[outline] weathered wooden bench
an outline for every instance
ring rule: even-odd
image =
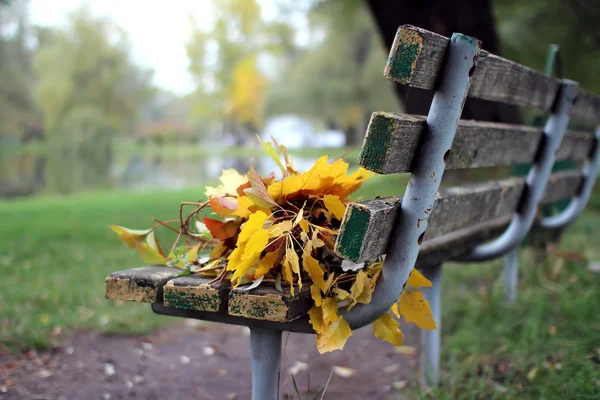
[[[515,249],[533,226],[540,229],[561,228],[572,222],[583,209],[592,189],[600,159],[600,127],[593,132],[566,131],[570,117],[597,123],[600,119],[600,98],[579,89],[575,82],[553,78],[482,50],[480,40],[455,33],[450,39],[412,26],[401,26],[398,31],[385,71],[387,78],[405,85],[435,91],[428,117],[379,112],[372,115],[360,157],[360,165],[372,171],[383,174],[411,173],[408,187],[402,197],[380,198],[353,204],[347,208],[335,248],[339,255],[356,263],[386,255],[384,267],[370,304],[358,305],[343,315],[353,329],[369,324],[389,309],[400,295],[412,269],[417,265],[435,284],[426,294],[438,325],[438,331],[424,331],[424,360],[422,367],[432,385],[439,380],[440,307],[441,265],[447,260],[478,261],[509,255],[507,264],[508,285],[516,285]],[[145,267],[112,273],[106,280],[106,295],[110,298],[151,303],[154,313],[250,326],[253,399],[278,399],[282,331],[313,333],[306,315],[312,301],[306,290],[293,295],[263,285],[249,291],[230,289],[227,283],[212,286],[207,278],[196,276],[177,277],[181,270],[167,267]],[[534,107],[550,114],[544,129],[526,126],[459,120],[467,96],[522,107]],[[528,176],[476,183],[439,190],[444,170],[507,166],[532,163]],[[539,218],[538,207],[561,199],[571,199],[569,206],[557,216]],[[578,169],[551,174],[555,160],[574,160]]]

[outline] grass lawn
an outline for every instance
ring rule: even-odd
[[[577,257],[539,259],[528,251],[522,253],[522,274],[518,302],[508,307],[502,301],[501,262],[473,265],[448,264],[444,270],[443,293],[443,387],[432,394],[440,398],[600,398],[600,274],[586,270],[585,262],[571,260]],[[109,332],[136,334],[145,333],[165,322],[164,318],[153,315],[148,305],[108,301],[104,297],[104,279],[110,272],[142,265],[136,253],[120,244],[108,227],[112,223],[135,228],[150,227],[152,216],[167,219],[175,216],[178,202],[197,199],[203,193],[201,188],[168,192],[162,191],[139,193],[89,193],[65,197],[43,197],[0,202],[0,274],[0,343],[15,349],[51,346],[53,334],[75,328],[96,328]],[[559,249],[576,251],[591,260],[600,260],[600,202],[596,201],[564,237]],[[392,195],[405,185],[406,177],[377,177],[363,187],[357,197],[368,198],[373,194]]]

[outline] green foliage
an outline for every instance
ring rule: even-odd
[[[31,52],[27,45],[27,38],[30,29],[27,17],[26,7],[21,3],[17,2],[13,4],[6,2],[0,4],[0,32],[4,26],[16,25],[16,31],[11,35],[4,34],[0,35],[0,80],[2,84],[0,88],[0,136],[6,136],[23,137],[26,133],[37,125],[39,117],[32,97],[33,85],[33,76],[31,68]]]
[[[51,191],[62,193],[68,193],[87,188],[103,186],[108,182],[113,155],[112,142],[116,132],[109,124],[101,113],[93,108],[77,107],[72,109],[59,121],[54,125],[47,138],[49,151],[47,156],[46,175],[47,188]]]
[[[376,110],[399,111],[399,106],[392,89],[392,84],[386,81],[383,74],[387,56],[373,22],[364,5],[334,1],[318,3],[310,13],[312,34],[316,37],[320,34],[324,34],[323,39],[303,49],[297,49],[300,53],[296,61],[289,70],[284,72],[277,83],[273,85],[267,100],[267,114],[272,115],[284,113],[299,113],[325,120],[347,132],[347,144],[351,145],[360,144],[371,113]]]
[[[534,0],[525,2],[517,0],[496,0],[494,3],[504,56],[543,72],[548,46],[553,43],[560,45],[560,55],[562,59],[563,76],[579,82],[582,87],[595,93],[600,93],[600,62],[600,34],[598,28],[600,21],[600,8],[597,2],[584,0]]]
[[[55,126],[76,107],[82,106],[96,109],[116,131],[123,132],[130,130],[137,117],[139,106],[153,93],[149,83],[150,74],[137,68],[131,61],[126,36],[122,30],[107,19],[93,17],[87,8],[81,8],[70,15],[67,27],[63,29],[40,29],[39,38],[40,47],[35,56],[34,65],[38,78],[37,99],[44,113],[44,127],[47,132],[61,132]]]

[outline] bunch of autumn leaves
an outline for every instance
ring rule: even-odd
[[[136,248],[145,262],[178,266],[186,272],[214,276],[216,280],[229,280],[234,288],[245,284],[249,290],[261,284],[271,284],[280,291],[289,290],[292,295],[308,290],[315,303],[308,313],[317,337],[318,348],[321,353],[341,349],[352,333],[349,325],[339,313],[340,306],[349,310],[357,304],[369,304],[383,265],[381,261],[348,267],[334,252],[334,244],[351,194],[373,175],[362,168],[348,175],[348,164],[341,159],[329,163],[326,156],[319,158],[309,171],[301,173],[295,170],[293,163],[284,146],[278,146],[279,154],[269,142],[262,144],[264,151],[279,165],[283,178],[275,181],[275,173],[265,178],[258,175],[251,166],[247,175],[242,175],[231,169],[223,172],[220,186],[206,188],[207,202],[181,203],[195,206],[193,211],[185,219],[180,211],[179,230],[162,221],[149,230],[132,230],[118,226],[111,226],[124,244],[132,248]],[[409,322],[414,322],[421,328],[436,329],[429,306],[420,291],[410,290],[433,285],[415,269],[399,301],[373,324],[375,336],[398,346],[402,346],[402,336],[397,319],[402,315]],[[167,257],[154,234],[155,228],[165,226],[177,232],[177,239]],[[217,217],[200,215],[203,209],[209,207]],[[176,247],[182,237],[186,238],[188,244]]]

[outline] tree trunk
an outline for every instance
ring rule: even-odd
[[[405,24],[410,24],[450,37],[455,31],[475,37],[483,41],[483,48],[495,54],[500,54],[500,46],[492,10],[491,0],[422,0],[418,1],[396,0],[367,0],[367,3],[385,43],[386,48],[391,48],[398,26]],[[486,121],[516,123],[520,123],[520,115],[517,107],[476,99],[467,99],[461,118]],[[428,111],[433,95],[430,91],[404,86],[396,84],[396,92],[404,106],[404,113],[426,115]]]

